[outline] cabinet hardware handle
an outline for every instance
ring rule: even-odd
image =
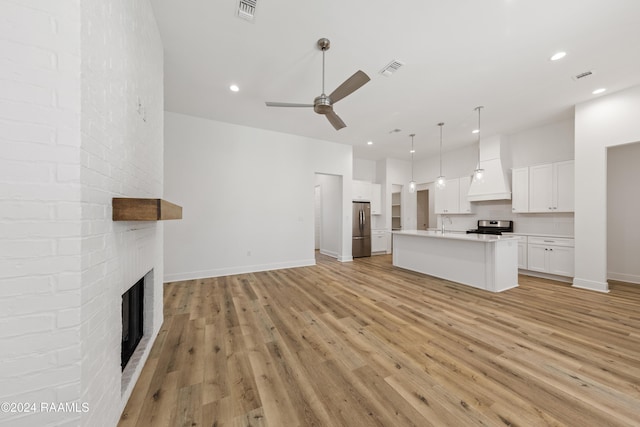
[[[555,241],[551,240],[544,240],[544,242],[551,243],[555,243]]]

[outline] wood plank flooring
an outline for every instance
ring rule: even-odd
[[[495,294],[392,267],[390,256],[379,256],[342,263],[320,255],[316,266],[165,284],[165,322],[118,426],[124,427],[313,426],[640,426],[640,285],[612,283],[609,295],[577,289],[563,283],[521,275],[519,288]]]

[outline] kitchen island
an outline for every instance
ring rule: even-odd
[[[493,292],[500,292],[518,286],[518,237],[450,232],[416,230],[393,231],[393,265],[402,268],[418,272]]]

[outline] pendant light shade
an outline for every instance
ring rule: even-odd
[[[409,184],[409,192],[413,194],[416,190],[416,183],[414,180],[413,174],[414,162],[414,152],[415,154],[414,145],[414,140],[415,134],[410,134],[411,140],[411,151],[410,149],[411,157],[411,180]]]
[[[444,123],[442,121],[441,123],[437,123],[440,128],[440,138],[439,161],[439,175],[436,179],[436,188],[441,189],[445,187],[446,185],[446,179],[442,172],[442,136]]]
[[[480,155],[480,144],[481,134],[480,130],[481,122],[481,109],[485,107],[479,106],[473,109],[478,112],[478,133],[477,131],[478,139],[478,160],[477,167],[474,171],[474,175],[473,177],[474,181],[481,182],[484,180],[484,170],[481,166]]]

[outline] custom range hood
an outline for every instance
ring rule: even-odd
[[[503,167],[502,156],[507,144],[503,144],[502,138],[500,135],[480,140],[480,148],[479,159],[480,163],[477,167],[484,169],[483,179],[479,180],[473,179],[467,196],[468,201],[472,202],[494,200],[511,200],[511,191],[510,178]]]

